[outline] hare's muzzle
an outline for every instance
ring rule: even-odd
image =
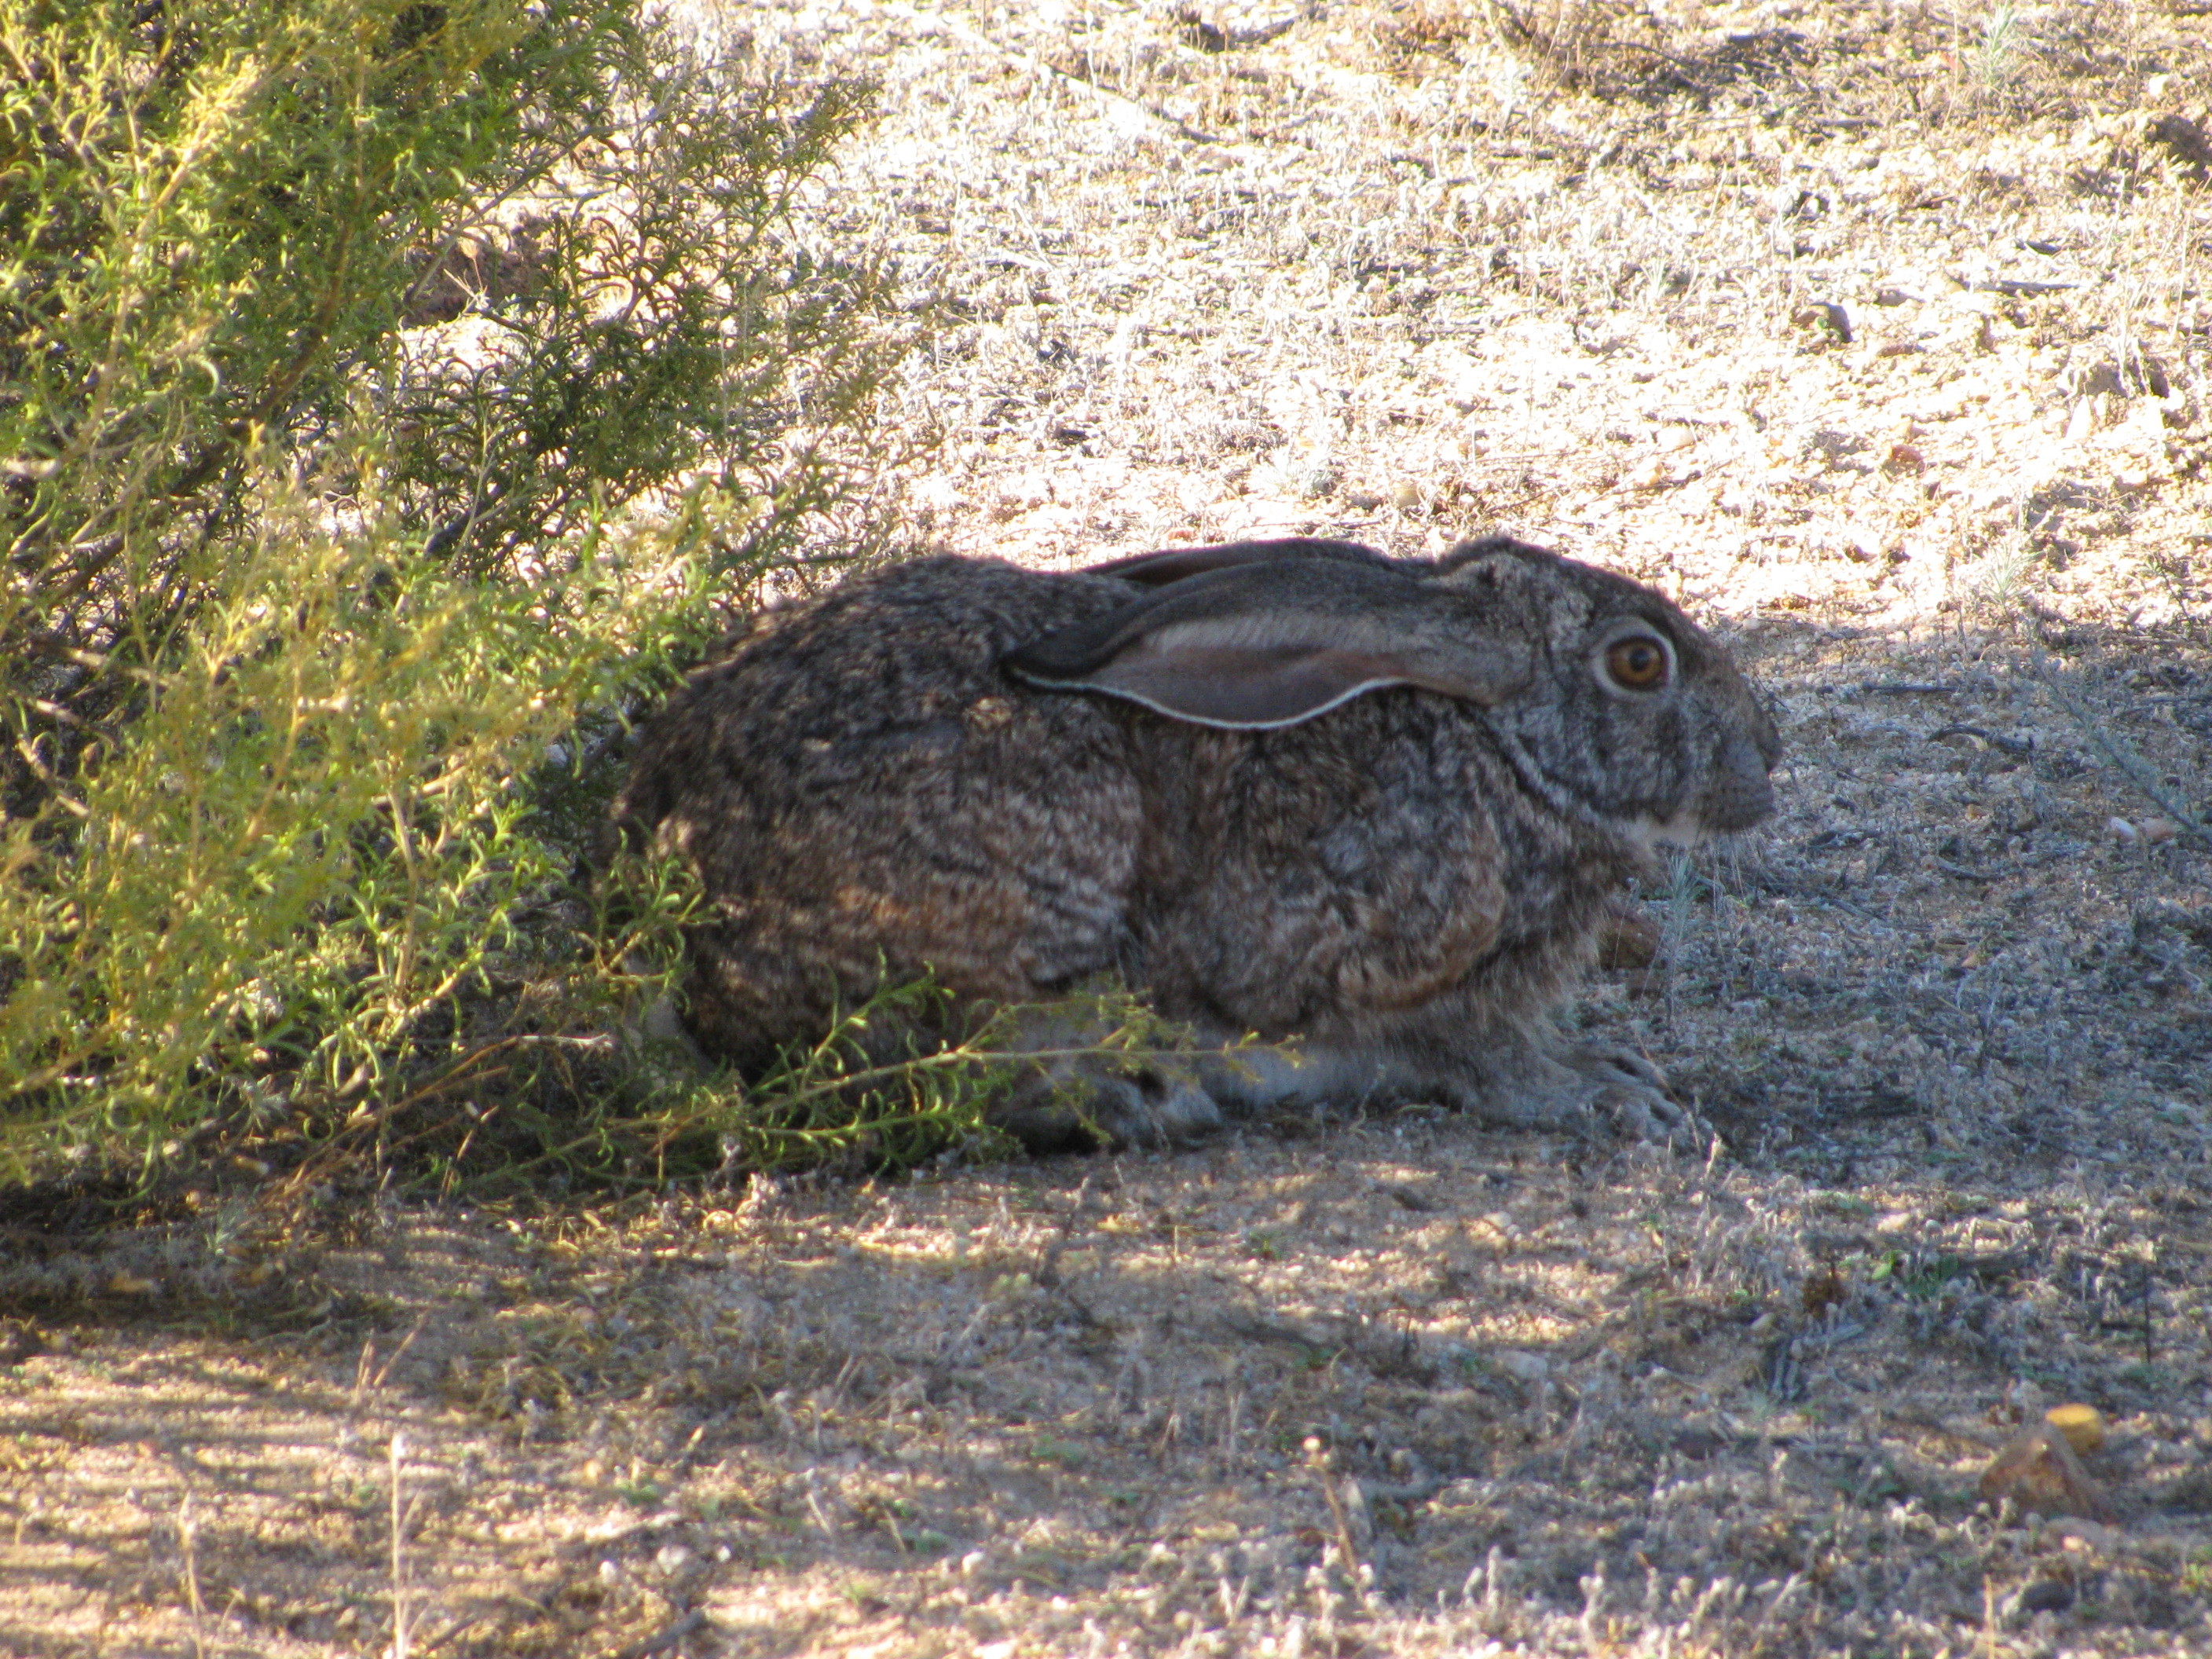
[[[1776,802],[1769,773],[1779,753],[1778,737],[1771,724],[1763,720],[1753,735],[1731,737],[1724,742],[1717,757],[1711,787],[1703,805],[1706,825],[1714,831],[1732,832],[1750,828],[1771,815]]]

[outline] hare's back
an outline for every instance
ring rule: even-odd
[[[1141,807],[1121,724],[1089,698],[1036,695],[1006,680],[996,665],[1014,645],[1127,603],[1130,588],[1114,580],[1024,571],[1000,562],[939,558],[875,572],[778,615],[678,696],[647,734],[618,813],[696,861],[717,922],[696,943],[722,954],[744,993],[805,1024],[799,986],[834,982],[841,998],[866,994],[886,969],[894,979],[927,969],[963,995],[1017,999],[1096,971],[1111,961],[1121,933]]]
[[[769,614],[726,661],[704,671],[670,703],[647,738],[637,770],[674,764],[694,794],[740,777],[752,791],[836,794],[850,783],[924,785],[957,775],[972,781],[992,756],[1005,750],[1021,689],[1005,678],[998,660],[1020,643],[1128,603],[1127,584],[1080,574],[1031,572],[998,562],[938,557],[908,562],[850,580],[821,598]],[[1026,697],[1048,713],[1084,709],[1081,699]],[[1112,731],[1110,722],[1077,720],[1065,734],[1078,739]]]

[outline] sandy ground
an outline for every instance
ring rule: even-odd
[[[18,1231],[0,1340],[0,1650],[33,1655],[390,1653],[514,1654],[2212,1654],[2212,477],[2207,20],[2162,5],[1489,7],[1413,2],[1290,7],[824,5],[714,19],[719,50],[775,74],[871,73],[885,111],[815,207],[827,234],[895,258],[910,299],[950,317],[888,413],[939,459],[902,482],[918,540],[1053,566],[1255,532],[1319,531],[1411,551],[1503,528],[1656,582],[1722,632],[1771,693],[1790,747],[1778,817],[1739,845],[1682,859],[1642,896],[1656,959],[1596,976],[1575,1017],[1660,1059],[1701,1120],[1694,1149],[1497,1133],[1433,1112],[1245,1133],[1182,1152],[957,1168],[886,1187],[784,1182],[533,1218],[391,1207],[312,1245],[218,1213],[118,1254]],[[2067,1402],[2096,1407],[2106,1435],[2077,1458],[2027,1434]]]

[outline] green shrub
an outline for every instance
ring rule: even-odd
[[[434,1167],[500,1136],[506,1157],[577,1136],[552,1119],[585,1098],[635,1115],[652,1104],[609,1031],[619,1004],[657,994],[685,898],[669,872],[628,872],[621,915],[600,915],[576,866],[621,721],[779,564],[867,553],[875,532],[855,495],[871,397],[903,346],[874,271],[805,246],[793,208],[865,108],[865,88],[750,88],[692,59],[626,0],[182,0],[129,4],[15,0],[0,10],[0,1178],[31,1179],[96,1160],[176,1158],[215,1141],[307,1169],[411,1139]]]

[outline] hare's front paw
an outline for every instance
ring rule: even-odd
[[[1595,1042],[1583,1044],[1565,1057],[1566,1065],[1579,1077],[1587,1092],[1588,1113],[1623,1136],[1653,1141],[1670,1141],[1687,1133],[1691,1121],[1688,1113],[1671,1097],[1664,1073],[1640,1054],[1620,1045]]]
[[[1529,1049],[1515,1063],[1500,1065],[1476,1106],[1485,1118],[1513,1127],[1567,1130],[1583,1134],[1607,1132],[1642,1139],[1667,1141],[1688,1129],[1688,1115],[1669,1094],[1664,1075],[1640,1054],[1617,1045],[1593,1042],[1553,1054]]]

